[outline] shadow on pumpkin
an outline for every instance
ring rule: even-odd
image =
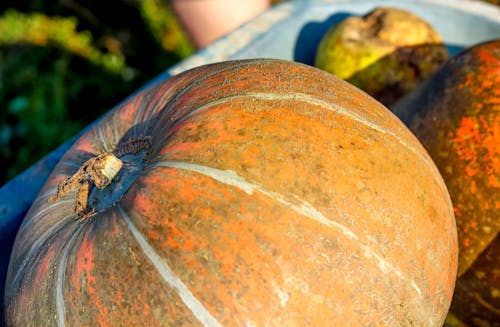
[[[149,87],[130,98],[114,110],[121,110],[123,106],[133,106],[136,118],[139,122],[133,125],[116,141],[112,131],[119,131],[122,123],[116,115],[110,120],[105,117],[99,122],[83,137],[91,142],[95,151],[100,154],[112,152],[115,156],[122,160],[123,165],[110,184],[99,190],[95,185],[91,185],[87,205],[98,213],[104,211],[119,201],[140,175],[158,160],[164,160],[159,154],[168,142],[170,137],[175,131],[175,125],[181,122],[186,113],[179,114],[179,109],[174,110],[176,98],[172,98],[166,102],[162,101],[163,97],[156,97],[155,94],[161,94],[165,88],[161,84]],[[68,159],[72,164],[64,164],[59,166],[58,173],[68,176],[72,176],[89,160],[96,157],[96,153],[77,151],[70,149]],[[109,136],[106,131],[111,131]],[[109,114],[113,117],[113,111]]]

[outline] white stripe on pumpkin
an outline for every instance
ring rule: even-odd
[[[256,92],[249,92],[241,95],[231,95],[216,99],[203,104],[176,120],[175,125],[185,120],[189,117],[217,105],[229,102],[235,99],[246,99],[253,98],[261,100],[276,101],[281,101],[285,100],[290,101],[301,101],[318,106],[329,111],[335,112],[348,117],[353,120],[358,122],[382,134],[388,135],[410,152],[417,156],[433,172],[430,175],[434,177],[436,182],[440,187],[442,191],[442,195],[444,199],[449,199],[449,195],[437,169],[432,160],[424,155],[412,145],[401,139],[401,137],[384,127],[371,120],[341,106],[321,99],[315,96],[303,93],[295,93],[283,94]]]
[[[25,220],[17,234],[22,236],[18,242],[22,242],[20,248],[28,245],[30,246],[23,256],[22,260],[16,267],[14,276],[12,279],[12,284],[15,285],[19,283],[26,270],[30,268],[30,263],[44,247],[49,238],[52,237],[60,231],[68,222],[68,220],[76,218],[72,207],[65,216],[57,216],[57,213],[66,211],[63,209],[70,204],[74,204],[74,199],[63,201],[57,201],[46,205],[43,210],[38,211],[35,215],[30,215],[29,220]],[[51,218],[54,222],[39,236],[29,245],[32,238],[34,236],[25,233],[24,229],[36,229],[38,221],[42,224],[41,229],[45,228],[44,222],[45,223],[50,220]],[[63,207],[61,209],[57,207]]]
[[[104,135],[103,127],[103,123],[101,120],[97,125],[98,136],[100,141],[101,145],[106,152],[110,152],[112,150],[108,147],[108,143],[105,141],[107,140]]]
[[[177,293],[184,303],[191,311],[196,318],[205,326],[222,326],[217,320],[191,292],[185,284],[177,277],[169,266],[155,251],[140,232],[135,226],[121,205],[118,205],[117,207],[127,226],[146,255],[163,278]]]
[[[416,282],[408,278],[397,268],[383,258],[367,245],[362,243],[356,233],[347,227],[326,217],[309,203],[296,196],[293,196],[297,203],[294,203],[284,198],[280,194],[270,191],[259,185],[250,183],[233,171],[229,170],[222,170],[205,166],[183,162],[169,161],[164,161],[153,164],[151,168],[158,167],[176,168],[195,172],[207,176],[227,185],[233,186],[251,195],[255,190],[271,198],[296,212],[317,222],[340,231],[344,236],[357,244],[366,258],[375,260],[379,269],[385,273],[391,272],[404,282],[408,282],[420,297],[422,297],[422,293]]]
[[[63,291],[63,286],[67,264],[69,252],[72,248],[73,244],[75,240],[80,234],[83,228],[84,224],[79,224],[77,230],[74,231],[72,236],[69,240],[65,245],[64,251],[59,260],[58,265],[57,271],[56,292],[56,307],[58,326],[61,327],[65,327],[65,313],[66,311],[64,302],[65,303]]]

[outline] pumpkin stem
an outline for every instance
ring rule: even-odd
[[[123,162],[112,153],[105,153],[87,160],[75,174],[67,178],[58,185],[57,193],[49,197],[48,201],[51,202],[55,201],[74,189],[77,189],[77,195],[75,211],[79,217],[86,216],[89,208],[87,201],[91,183],[93,183],[97,188],[102,189],[110,184],[113,179],[121,169]]]
[[[109,184],[116,175],[120,170],[124,163],[113,154],[109,153],[110,154],[106,154],[103,158],[103,166],[100,171],[100,175],[104,178],[103,179],[108,181],[108,182],[104,184],[100,184],[102,185],[101,187],[99,183],[98,185],[97,179],[95,182],[96,186],[101,189]]]
[[[93,183],[99,190],[106,188],[118,174],[123,166],[123,161],[118,158],[130,154],[134,155],[143,152],[148,153],[151,146],[151,137],[143,137],[128,141],[118,145],[112,152],[106,152],[90,159],[83,163],[76,173],[59,183],[56,194],[49,197],[47,201],[51,202],[55,201],[71,191],[76,190],[76,199],[75,212],[79,218],[87,218],[95,214],[96,210],[88,204],[89,200],[90,188]]]

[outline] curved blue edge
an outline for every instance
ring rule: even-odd
[[[409,10],[428,21],[443,38],[451,54],[473,44],[500,37],[500,8],[493,5],[466,0],[449,0],[443,3],[438,0],[295,0],[276,5],[250,22],[244,25],[161,74],[141,89],[167,79],[171,76],[191,68],[205,64],[225,60],[264,57],[292,60],[312,65],[314,53],[321,37],[330,26],[350,15],[361,15],[378,6],[393,6]],[[3,308],[3,291],[8,262],[15,235],[27,211],[53,169],[63,155],[80,135],[91,127],[94,123],[80,133],[0,188],[0,296],[0,302]],[[3,309],[0,314],[0,326],[4,326]],[[449,24],[454,21],[460,24]]]

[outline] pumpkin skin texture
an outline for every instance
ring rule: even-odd
[[[114,109],[76,142],[59,163],[24,220],[15,243],[7,277],[6,314],[9,325],[77,326],[256,325],[302,326],[307,325],[442,325],[448,309],[454,287],[457,261],[457,236],[450,198],[440,174],[420,143],[395,116],[365,93],[327,73],[305,65],[278,60],[264,59],[226,62],[195,68],[143,91]],[[75,219],[75,199],[71,192],[52,202],[46,200],[56,192],[58,183],[75,173],[86,160],[102,153],[138,141],[138,145],[117,152],[124,165],[107,188],[90,190],[89,202],[98,212],[87,218]]]
[[[395,106],[394,111],[409,127],[424,145],[440,170],[449,190],[454,207],[459,237],[459,256],[458,279],[450,312],[464,323],[481,326],[497,326],[500,319],[500,243],[499,235],[500,221],[498,214],[500,206],[500,40],[494,40],[465,49],[447,62],[442,69],[413,94]]]

